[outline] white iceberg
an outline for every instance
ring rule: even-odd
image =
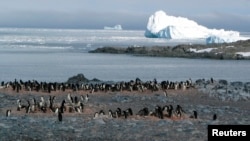
[[[120,25],[115,25],[114,27],[104,26],[104,29],[107,30],[122,30],[122,26]]]
[[[212,43],[216,43],[233,42],[242,39],[239,32],[237,31],[226,31],[223,29],[218,30],[216,29],[208,29],[207,27],[197,24],[196,22],[183,17],[179,17],[171,16],[167,15],[164,11],[158,11],[149,17],[149,18],[146,31],[145,32],[145,37],[152,38],[156,38],[177,39],[206,39],[207,44]]]

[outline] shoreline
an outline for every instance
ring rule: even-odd
[[[125,47],[127,48],[121,47],[110,46],[94,49],[96,50],[89,51],[89,53],[100,53],[121,54],[128,54],[138,56],[162,57],[169,57],[190,58],[205,58],[209,59],[228,60],[248,60],[250,59],[250,55],[248,55],[250,51],[250,40],[245,40],[247,41],[239,41],[231,43],[215,44],[208,45],[192,44],[189,45],[185,44],[178,45],[173,47],[169,46],[154,46],[148,47],[144,46],[140,47]]]

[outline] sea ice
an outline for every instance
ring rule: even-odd
[[[116,25],[113,27],[104,26],[104,29],[107,30],[122,30],[122,26],[120,25]]]
[[[152,15],[150,16],[148,21],[147,28],[145,32],[145,36],[149,38],[156,38],[177,39],[206,39],[206,43],[210,44],[211,43],[216,43],[233,42],[242,39],[238,31],[226,31],[223,29],[218,30],[216,29],[209,29],[206,27],[198,24],[194,21],[183,17],[179,17],[171,16],[167,15],[164,11],[157,11]]]

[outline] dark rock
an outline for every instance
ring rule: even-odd
[[[77,74],[76,76],[70,77],[67,81],[67,83],[76,83],[89,82],[89,80],[82,74]]]
[[[243,87],[243,82],[242,82],[236,81],[238,82],[231,82],[231,86],[239,88],[239,87]]]
[[[219,80],[219,84],[225,85],[229,85],[228,84],[227,80]]]

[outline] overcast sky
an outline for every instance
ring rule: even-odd
[[[188,0],[122,0],[0,0],[0,27],[31,27],[54,28],[73,28],[96,29],[103,29],[104,26],[113,26],[116,24],[121,24],[124,29],[139,29],[145,30],[149,16],[159,10],[163,10],[169,15],[186,17],[195,21],[202,25],[212,28],[216,28],[218,29],[223,28],[227,30],[250,31],[250,0]]]

